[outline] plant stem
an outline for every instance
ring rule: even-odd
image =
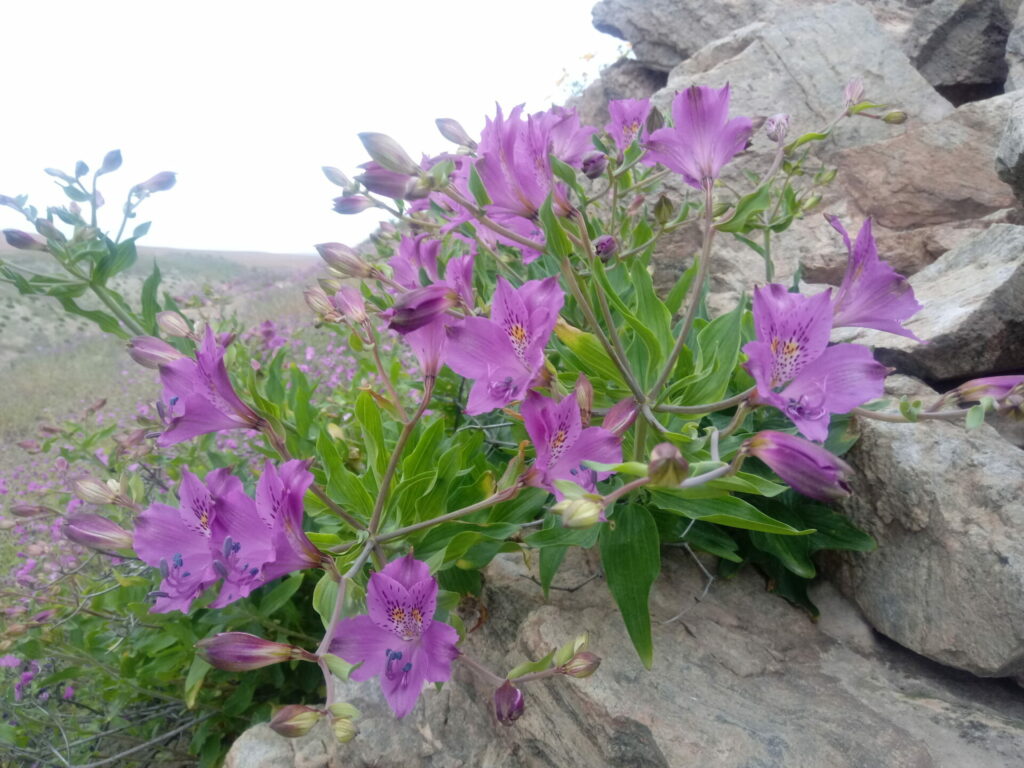
[[[882,421],[894,423],[911,423],[915,420],[906,418],[902,413],[882,412],[856,407],[850,413],[857,416]],[[966,416],[968,409],[957,409],[945,411],[920,412],[916,414],[916,420],[955,420]]]
[[[603,498],[603,502],[606,508],[611,506],[616,501],[623,496],[645,485],[650,482],[650,477],[641,477],[626,484],[616,489]]]
[[[516,497],[522,488],[522,484],[518,482],[511,487],[471,505],[422,522],[413,524],[376,536],[374,541],[382,542],[401,537],[419,530],[441,523],[457,519]]]
[[[724,400],[695,406],[680,406],[668,404],[659,404],[654,406],[653,410],[660,412],[689,415],[696,415],[724,410],[737,405],[746,400],[756,391],[756,386]]]
[[[540,252],[544,252],[545,244],[527,238],[495,222],[472,202],[465,198],[450,185],[441,190],[446,195],[472,213],[479,222],[493,231],[519,244]]]

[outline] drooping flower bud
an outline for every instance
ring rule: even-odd
[[[897,125],[907,122],[908,116],[906,112],[899,110],[891,110],[883,115],[882,120],[887,123]]]
[[[353,739],[358,733],[358,729],[353,720],[345,717],[333,717],[331,723],[332,731],[336,739],[341,743],[347,743]]]
[[[525,707],[525,698],[523,692],[509,681],[507,679],[494,693],[494,709],[497,720],[505,725],[510,726],[523,714]]]
[[[589,380],[582,372],[578,377],[574,389],[579,405],[581,422],[585,428],[589,424],[592,412],[594,393],[593,387]]]
[[[33,518],[46,515],[57,514],[56,510],[41,505],[15,504],[9,508],[9,512],[15,516],[25,518]]]
[[[655,219],[659,224],[664,225],[671,221],[674,214],[674,207],[670,199],[667,195],[660,195],[653,208],[653,212]]]
[[[335,197],[333,208],[336,212],[347,215],[352,214],[356,214],[375,206],[374,202],[368,197],[359,195]]]
[[[551,507],[551,512],[562,515],[562,523],[564,527],[575,528],[587,528],[605,520],[603,504],[593,499],[587,498],[576,498],[574,499],[565,499]]]
[[[617,436],[622,436],[632,425],[635,421],[637,416],[637,408],[636,401],[631,398],[627,398],[613,405],[604,418],[602,426],[610,431]]]
[[[648,476],[653,487],[676,487],[689,476],[689,465],[677,447],[671,443],[665,442],[657,445],[652,449],[648,466]]]
[[[365,172],[356,176],[356,180],[372,193],[393,199],[404,199],[409,188],[414,185],[415,179],[409,175],[398,173],[382,167],[376,163],[364,163]]]
[[[844,479],[853,471],[845,462],[822,447],[796,436],[776,431],[766,430],[757,433],[743,443],[740,450],[743,454],[756,457],[769,466],[778,476],[795,490],[809,497],[823,501],[831,501],[850,495],[850,489]]]
[[[133,535],[112,521],[99,515],[83,513],[66,518],[62,525],[62,534],[68,539],[83,546],[103,552],[107,552],[125,549],[131,549],[133,544]]]
[[[113,172],[120,168],[122,164],[122,156],[120,150],[115,149],[109,152],[105,155],[100,168],[96,173],[96,177]]]
[[[157,369],[162,365],[188,357],[163,340],[154,337],[146,336],[140,336],[130,339],[127,346],[129,354],[136,363],[148,368]]]
[[[176,184],[176,173],[164,171],[157,174],[145,181],[135,185],[132,189],[132,192],[141,197],[157,192],[169,190]]]
[[[790,121],[790,116],[784,113],[780,113],[771,116],[765,121],[764,128],[766,134],[770,140],[781,144],[785,139],[788,132]]]
[[[449,285],[438,283],[411,290],[402,294],[397,298],[393,307],[387,312],[390,318],[389,325],[391,329],[403,334],[411,332],[428,324],[459,304],[459,297]]]
[[[21,250],[47,251],[47,247],[46,242],[37,236],[20,230],[12,229],[6,229],[2,231],[8,244],[14,248]]]
[[[168,336],[182,338],[188,338],[192,336],[192,331],[187,320],[180,313],[173,311],[161,311],[156,316],[156,320],[159,328]]]
[[[74,486],[75,495],[83,501],[92,504],[98,505],[113,504],[119,493],[105,483],[93,477],[85,477],[75,481]]]
[[[584,158],[581,165],[581,169],[583,173],[587,178],[592,180],[600,178],[604,173],[607,167],[607,156],[603,153],[593,153]]]
[[[458,121],[450,118],[437,118],[435,123],[439,131],[444,138],[457,145],[476,150],[477,144],[468,134]]]
[[[409,176],[418,175],[421,169],[395,140],[385,134],[372,132],[364,132],[357,135],[373,161],[386,169]]]
[[[196,645],[197,652],[212,666],[229,671],[248,671],[291,660],[316,661],[316,656],[305,650],[292,645],[270,641],[248,633],[240,632],[225,632],[199,641]]]
[[[600,657],[590,652],[583,651],[577,654],[565,664],[559,667],[558,670],[561,674],[576,678],[585,678],[590,676],[597,670],[600,665],[601,661]]]
[[[345,284],[339,279],[331,277],[321,277],[317,278],[317,282],[320,287],[328,296],[332,296],[338,292]]]
[[[349,189],[353,187],[352,181],[338,168],[323,165],[322,170],[327,179],[332,183],[344,189]]]
[[[369,278],[375,274],[375,270],[351,248],[341,243],[330,242],[314,245],[321,257],[331,268],[344,277],[359,278]]]
[[[618,251],[618,242],[612,235],[602,235],[594,240],[593,245],[595,254],[604,261],[608,259]]]
[[[330,300],[332,304],[342,316],[355,323],[364,323],[367,319],[364,298],[358,289],[352,286],[342,286]]]
[[[292,704],[283,706],[276,711],[268,724],[270,728],[280,735],[289,738],[297,738],[305,735],[313,728],[323,715],[322,711],[303,705]]]

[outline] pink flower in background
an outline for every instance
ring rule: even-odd
[[[606,132],[611,135],[620,152],[624,152],[635,140],[642,140],[646,138],[646,122],[651,110],[651,105],[649,99],[623,99],[608,101],[608,108],[610,121],[605,127]]]
[[[352,664],[362,664],[351,674],[352,680],[363,681],[378,677],[387,702],[398,718],[411,712],[425,683],[447,681],[451,676],[451,663],[459,654],[456,644],[459,638],[454,627],[434,620],[438,585],[426,564],[413,558],[412,553],[390,563],[381,571],[371,575],[367,589],[367,615],[342,620],[337,627],[329,650]]]

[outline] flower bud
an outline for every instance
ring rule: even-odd
[[[577,654],[565,664],[559,667],[558,670],[561,674],[576,678],[585,678],[590,676],[597,670],[600,665],[601,661],[600,657],[592,653],[584,651]]]
[[[332,296],[342,289],[346,285],[339,279],[330,277],[322,278],[317,278],[317,282],[320,287],[328,296]]]
[[[589,424],[592,412],[594,392],[593,387],[589,380],[582,372],[578,377],[574,388],[574,392],[579,403],[581,422],[585,428]]]
[[[658,108],[652,105],[645,124],[645,129],[648,136],[655,131],[661,129],[665,124],[664,116]]]
[[[188,338],[192,336],[192,330],[188,322],[180,313],[173,311],[162,311],[156,315],[156,319],[159,329],[169,336],[180,338]]]
[[[896,125],[904,123],[907,121],[908,117],[907,113],[899,110],[892,110],[883,115],[882,120],[887,123]]]
[[[328,710],[333,716],[353,720],[360,718],[362,714],[360,710],[350,703],[344,702],[336,702],[328,707]]]
[[[617,436],[620,437],[629,429],[636,420],[637,412],[636,402],[631,398],[627,398],[611,407],[603,420],[602,426],[610,431]]]
[[[618,252],[618,242],[612,235],[601,235],[594,240],[593,247],[596,255],[604,261],[608,260],[612,256]]]
[[[583,159],[581,169],[584,175],[589,179],[593,180],[599,178],[604,174],[607,167],[607,158],[605,154],[601,153],[592,153]]]
[[[16,443],[16,445],[31,454],[35,454],[41,452],[41,447],[37,441],[33,440],[24,440]]]
[[[33,518],[46,515],[57,514],[56,510],[41,505],[15,504],[10,507],[9,512],[17,517],[26,518]]]
[[[822,201],[823,197],[819,193],[808,197],[801,205],[801,211],[809,211],[818,206]]]
[[[76,543],[102,552],[106,552],[132,548],[133,542],[133,535],[112,521],[99,515],[84,513],[66,518],[61,526],[64,537]]]
[[[353,185],[352,181],[338,168],[323,165],[322,170],[327,179],[335,185],[345,189],[351,189]]]
[[[8,530],[18,525],[18,522],[14,520],[4,518],[0,518],[0,530]]]
[[[392,330],[404,334],[425,326],[458,304],[459,299],[456,293],[448,286],[442,283],[414,289],[400,295],[392,308],[388,311],[390,319],[389,326]]]
[[[373,161],[384,168],[392,171],[410,176],[418,175],[421,169],[395,140],[385,134],[370,132],[365,132],[357,135]]]
[[[317,286],[306,289],[303,293],[304,298],[307,305],[321,320],[328,322],[339,322],[341,318],[325,291],[321,287]]]
[[[248,671],[291,660],[316,661],[316,657],[303,649],[287,644],[269,641],[254,635],[242,632],[225,632],[196,642],[196,650],[211,666],[230,671]]]
[[[105,483],[93,477],[86,477],[75,481],[74,486],[75,495],[83,501],[92,504],[101,505],[114,503],[118,493],[112,489]]]
[[[322,711],[303,705],[285,705],[276,711],[268,724],[270,728],[280,735],[289,738],[295,738],[303,736],[310,731],[323,715]]]
[[[404,199],[407,191],[415,181],[413,177],[386,169],[374,162],[364,164],[365,172],[356,176],[356,180],[372,193],[393,199]]]
[[[61,231],[49,219],[38,218],[35,222],[35,226],[38,233],[48,240],[53,240],[60,243],[65,243],[67,239]]]
[[[8,244],[14,248],[21,250],[47,251],[47,243],[36,235],[19,230],[13,229],[6,229],[2,231]]]
[[[648,476],[653,487],[676,487],[689,476],[689,465],[677,447],[671,443],[665,442],[657,445],[652,449],[648,466]]]
[[[510,726],[523,714],[525,706],[525,698],[523,692],[507,680],[494,693],[494,709],[497,720],[505,725]]]
[[[572,640],[562,645],[556,652],[552,660],[554,666],[559,667],[564,665],[577,654],[583,651],[588,647],[589,641],[589,637],[587,633],[583,633]]]
[[[654,206],[653,211],[654,216],[657,222],[662,225],[666,224],[672,219],[674,212],[674,208],[671,201],[665,194],[660,195]]]
[[[571,528],[587,528],[605,520],[603,504],[590,498],[578,498],[576,499],[566,499],[552,506],[551,511],[556,514],[561,514],[563,527]]]
[[[351,248],[341,243],[328,242],[315,245],[316,249],[323,260],[334,270],[345,277],[358,278],[368,278],[374,276],[375,270]]]
[[[161,366],[188,357],[163,340],[154,337],[146,336],[139,336],[128,340],[128,353],[135,362],[145,367],[157,369]]]
[[[374,207],[374,203],[370,198],[359,195],[353,196],[346,196],[335,198],[333,208],[336,212],[347,215],[352,214],[356,214],[368,209]]]
[[[138,197],[143,197],[156,192],[165,191],[170,189],[176,184],[176,174],[172,172],[160,172],[149,179],[134,186],[132,190]]]
[[[334,308],[344,317],[355,323],[364,323],[367,319],[365,308],[365,302],[361,293],[357,288],[350,286],[343,286],[330,300]]]
[[[352,740],[357,735],[358,730],[352,719],[345,717],[334,717],[331,722],[332,731],[336,739],[341,743],[346,743]]]
[[[477,144],[468,134],[458,121],[450,118],[437,118],[435,123],[439,131],[444,138],[457,145],[476,150]]]
[[[115,171],[121,167],[122,163],[122,156],[120,150],[112,150],[105,155],[100,168],[96,174],[97,177]]]
[[[756,457],[765,463],[786,483],[803,495],[822,501],[832,501],[850,495],[850,488],[844,479],[853,471],[846,463],[819,445],[789,434],[770,430],[765,430],[757,433],[742,444],[741,453]]]
[[[790,121],[790,116],[784,113],[780,113],[771,116],[765,121],[764,128],[766,134],[770,140],[780,143],[784,141],[788,132]]]

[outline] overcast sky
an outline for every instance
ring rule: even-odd
[[[333,164],[351,175],[366,157],[355,133],[374,130],[394,136],[415,157],[452,148],[433,127],[435,117],[454,117],[475,136],[498,101],[507,108],[521,102],[539,110],[568,94],[570,82],[614,60],[622,43],[592,28],[589,11],[595,0],[318,1],[196,0],[4,2],[2,123],[0,129],[0,194],[27,194],[40,209],[63,200],[63,194],[41,170],[47,166],[70,170],[79,158],[95,167],[108,149],[121,148],[125,165],[101,187],[108,201],[106,227],[116,227],[126,188],[163,169],[178,172],[178,186],[147,201],[140,216],[155,222],[145,244],[200,249],[312,252],[311,244],[326,241],[358,242],[373,226],[372,211],[346,218],[331,211],[331,199],[341,192],[324,178],[319,167]],[[13,211],[0,207],[0,227],[25,226]]]

